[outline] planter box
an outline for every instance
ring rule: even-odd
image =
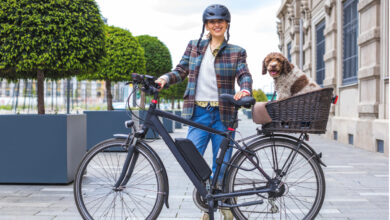
[[[248,118],[248,119],[252,119],[252,110],[248,110],[247,109],[246,114]]]
[[[158,139],[159,137],[158,133],[153,131],[152,129],[149,129],[145,137],[147,139]],[[137,110],[139,118],[143,119],[142,120],[146,117],[147,111],[143,110],[139,110],[138,112]],[[138,124],[141,123],[141,124],[144,122],[138,122]],[[139,125],[136,126],[139,127]]]
[[[87,150],[88,150],[98,143],[102,141],[113,137],[113,134],[129,134],[131,131],[131,129],[125,127],[124,121],[131,119],[125,110],[116,110],[112,111],[84,111],[87,117]]]
[[[164,127],[165,127],[168,132],[169,133],[173,133],[175,128],[174,123],[175,122],[171,120],[166,118],[162,118],[162,122]],[[173,113],[174,112],[169,110],[165,112]]]
[[[175,121],[175,128],[177,129],[181,129],[182,127],[182,123]],[[178,110],[174,111],[175,115],[180,116],[181,116],[181,110]]]
[[[86,151],[86,115],[0,115],[0,137],[1,141],[0,148],[0,183],[29,183],[52,184],[66,184],[72,182],[79,164]]]

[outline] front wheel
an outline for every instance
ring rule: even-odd
[[[156,219],[161,211],[163,204],[163,195],[164,183],[160,166],[156,159],[146,148],[141,145],[136,145],[135,151],[138,155],[133,172],[130,179],[127,184],[119,189],[114,187],[121,173],[127,154],[127,150],[123,145],[124,139],[109,139],[98,144],[89,151],[82,160],[77,172],[74,183],[74,194],[77,207],[83,219],[121,219]]]
[[[315,218],[321,208],[325,195],[325,179],[322,169],[314,156],[302,147],[297,151],[295,150],[297,143],[290,140],[274,138],[274,139],[264,139],[254,143],[247,148],[257,155],[259,166],[273,179],[269,182],[242,152],[236,157],[231,168],[228,172],[225,187],[225,192],[234,192],[259,188],[265,188],[270,186],[270,184],[277,182],[279,186],[279,190],[275,192],[236,197],[230,200],[230,204],[240,204],[263,200],[264,204],[257,204],[232,208],[233,213],[237,219],[305,219],[311,220]],[[284,164],[289,165],[285,162],[296,152],[296,155],[285,175],[280,179],[277,178],[280,174]]]

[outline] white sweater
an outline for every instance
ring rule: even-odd
[[[211,51],[210,44],[209,44],[202,60],[202,61],[199,72],[196,89],[195,98],[196,101],[218,101],[218,88],[216,79],[216,75],[214,66],[215,58],[212,53]],[[166,74],[160,77],[160,78],[164,79],[168,84],[169,82],[169,78]]]
[[[218,101],[218,90],[214,65],[215,58],[212,53],[211,51],[210,44],[209,44],[202,60],[202,62],[200,68],[197,82],[196,86],[195,101]]]

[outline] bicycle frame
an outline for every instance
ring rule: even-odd
[[[142,114],[141,127],[134,126],[134,121],[130,120],[125,122],[125,126],[134,131],[127,134],[114,134],[115,138],[106,140],[99,143],[86,154],[79,166],[75,179],[74,191],[76,204],[81,216],[87,219],[98,218],[110,215],[111,217],[122,216],[119,218],[144,216],[148,219],[155,219],[159,216],[164,202],[168,209],[169,181],[165,167],[158,153],[144,140],[147,133],[150,129],[159,134],[194,186],[193,198],[196,205],[203,211],[208,213],[209,219],[214,219],[214,212],[219,208],[229,208],[237,218],[250,218],[254,212],[256,216],[286,217],[291,214],[300,219],[315,219],[323,203],[325,194],[325,178],[321,166],[321,154],[317,154],[306,142],[308,138],[306,130],[301,130],[299,138],[278,133],[278,129],[269,130],[267,126],[257,129],[257,134],[235,141],[232,137],[235,132],[234,128],[238,120],[237,113],[240,107],[249,107],[255,103],[254,97],[244,97],[237,101],[233,95],[221,94],[220,100],[229,103],[235,110],[230,118],[226,130],[220,131],[173,114],[157,109],[158,88],[152,76],[133,74],[135,87],[154,97],[148,109]],[[185,138],[175,138],[169,134],[162,123],[161,118],[189,125],[214,135],[219,135],[221,140],[220,148],[216,161],[216,169],[212,177],[210,168],[191,141]],[[224,161],[226,152],[232,147],[237,149],[229,161]],[[226,165],[226,170],[223,175],[222,186],[220,186],[218,177]],[[291,210],[299,210],[295,215]],[[285,202],[286,196],[289,201]]]
[[[192,121],[170,113],[162,111],[156,108],[158,93],[154,92],[154,98],[151,102],[141,130],[134,133],[134,135],[129,135],[125,143],[128,147],[128,154],[120,177],[115,185],[116,190],[121,190],[121,187],[125,186],[131,176],[133,168],[138,158],[134,143],[137,143],[144,138],[149,129],[152,129],[160,135],[184,171],[203,198],[208,201],[210,219],[213,219],[213,211],[215,206],[214,201],[216,200],[222,202],[218,205],[221,207],[232,207],[245,206],[264,203],[261,200],[239,204],[231,205],[221,201],[229,198],[256,194],[265,193],[276,192],[279,184],[273,179],[265,173],[265,172],[253,158],[253,154],[251,157],[251,152],[240,146],[238,142],[234,141],[231,137],[234,131],[233,126],[236,121],[237,112],[240,106],[235,106],[235,116],[230,123],[228,131],[221,131],[196,123]],[[256,187],[229,193],[223,193],[215,192],[218,178],[213,178],[209,191],[202,180],[198,178],[194,171],[190,167],[190,166],[181,154],[172,138],[162,124],[158,117],[162,117],[198,128],[211,133],[223,136],[224,138],[221,143],[220,148],[221,149],[216,160],[217,167],[214,176],[219,176],[223,163],[223,159],[231,141],[232,141],[236,148],[242,152],[262,174],[267,179],[270,184],[266,186]],[[294,160],[295,154],[293,154],[290,160],[289,164]],[[302,142],[297,145],[296,150],[302,146]],[[229,166],[231,164],[225,163]]]
[[[144,137],[150,128],[152,129],[160,135],[182,168],[203,198],[222,200],[233,197],[240,196],[271,192],[276,189],[273,187],[260,187],[256,189],[231,193],[223,193],[209,194],[205,186],[202,181],[198,179],[179,151],[174,141],[162,124],[158,118],[159,116],[183,123],[224,137],[224,139],[221,144],[221,150],[217,158],[217,167],[214,176],[218,176],[221,170],[223,159],[230,141],[232,140],[231,135],[233,131],[229,131],[223,132],[194,122],[171,113],[156,109],[156,104],[152,101],[144,121],[143,130],[138,133],[139,137]],[[263,171],[261,167],[257,166],[257,167],[267,180],[272,179]],[[213,178],[211,185],[212,189],[216,189],[217,182],[217,178]],[[236,141],[232,142],[240,148],[241,148]]]

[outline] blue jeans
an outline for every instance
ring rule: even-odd
[[[187,137],[189,139],[193,142],[199,152],[203,156],[211,138],[212,144],[213,160],[212,169],[214,175],[217,166],[216,163],[216,158],[217,158],[221,143],[224,137],[216,134],[208,133],[208,132],[195,127],[189,126]],[[220,118],[219,107],[209,107],[211,106],[205,108],[195,105],[193,115],[191,120],[195,122],[217,130],[224,131],[228,130],[223,124]],[[218,177],[218,184],[222,183],[224,173],[226,168],[226,164],[223,164],[220,173]],[[232,153],[232,148],[229,148],[226,153],[224,158],[224,162],[228,162],[230,160]],[[233,137],[234,139],[234,132]]]

